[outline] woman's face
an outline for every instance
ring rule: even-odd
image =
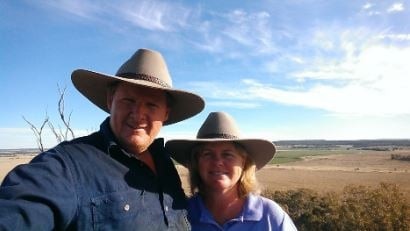
[[[220,192],[226,192],[237,189],[238,182],[242,174],[245,162],[245,160],[239,153],[233,142],[213,142],[202,145],[198,154],[198,164],[199,174],[204,185],[207,191]]]

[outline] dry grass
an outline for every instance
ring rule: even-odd
[[[24,164],[29,162],[34,156],[34,153],[33,155],[29,155],[25,154],[23,155],[15,154],[17,155],[1,156],[0,157],[0,182],[1,182],[8,172],[14,168],[16,166],[20,164]]]
[[[407,198],[407,200],[410,204],[410,161],[391,160],[391,156],[392,152],[385,152],[375,151],[371,152],[367,151],[362,153],[341,155],[334,155],[307,157],[304,160],[285,164],[275,165],[270,165],[257,172],[257,176],[262,186],[270,189],[283,191],[291,189],[307,188],[320,192],[326,192],[333,191],[340,192],[345,186],[353,184],[358,185],[372,186],[376,187],[382,182],[397,184],[403,191]],[[34,155],[16,155],[14,156],[4,156],[0,157],[0,182],[8,172],[17,165],[29,162]],[[184,189],[188,192],[187,171],[183,166],[177,166],[179,172],[182,180]],[[395,153],[400,153],[400,151],[395,151]]]
[[[402,189],[406,196],[410,204],[410,161],[400,161],[391,159],[391,152],[364,152],[361,154],[318,156],[305,158],[304,160],[285,164],[275,165],[270,165],[257,172],[257,176],[263,188],[268,188],[274,190],[283,191],[303,188],[312,189],[319,192],[331,192],[329,191],[341,192],[343,188],[349,185],[362,185],[374,187],[378,187],[381,182],[397,184]],[[187,170],[179,165],[178,170],[182,179],[184,188],[188,191],[189,189],[187,182]]]

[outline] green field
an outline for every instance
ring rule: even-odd
[[[303,157],[312,156],[325,155],[346,154],[354,154],[367,152],[363,150],[349,149],[308,149],[304,148],[302,149],[301,149],[278,150],[274,158],[270,163],[271,164],[280,164],[292,162],[299,161],[303,159]]]

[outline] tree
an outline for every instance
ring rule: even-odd
[[[64,99],[66,91],[66,86],[62,89],[57,85],[59,93],[58,108],[59,117],[64,126],[57,125],[59,126],[56,128],[51,120],[50,120],[47,111],[44,119],[39,127],[37,127],[31,122],[23,116],[22,116],[26,123],[28,123],[35,136],[38,149],[42,152],[45,150],[43,141],[44,133],[44,129],[47,124],[54,135],[58,143],[71,138],[75,138],[75,134],[71,127],[71,117],[72,113],[71,111],[67,117],[65,114],[65,103]]]

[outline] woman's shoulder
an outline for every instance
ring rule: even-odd
[[[268,198],[258,195],[250,195],[250,200],[254,200],[254,205],[259,208],[262,213],[262,220],[266,220],[270,222],[271,227],[278,227],[279,230],[296,230],[296,228],[292,220],[282,207],[279,204],[272,200]]]
[[[249,197],[251,198],[249,199],[255,201],[255,204],[259,204],[259,206],[263,208],[264,213],[268,213],[266,214],[272,213],[276,215],[281,214],[285,214],[285,212],[279,204],[272,200],[268,198],[258,195],[251,194]]]

